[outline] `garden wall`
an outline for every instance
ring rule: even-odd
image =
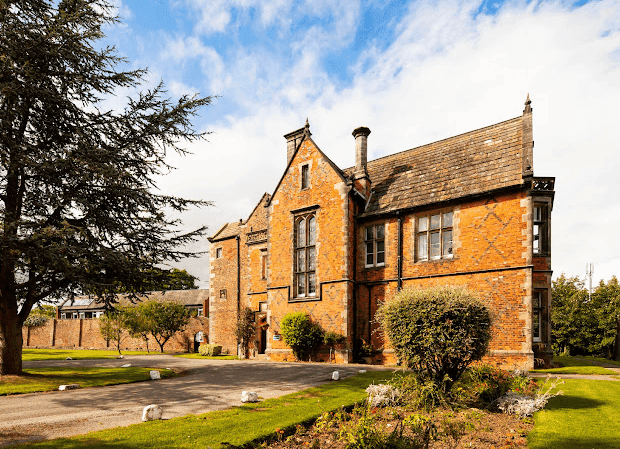
[[[23,327],[23,348],[90,349],[116,349],[115,342],[108,342],[102,337],[99,328],[101,322],[97,319],[74,319],[66,320],[50,319],[44,325],[35,327]],[[192,317],[184,331],[176,333],[164,346],[164,351],[171,351],[194,352],[194,338],[197,332],[203,332],[203,342],[208,342],[208,318],[202,317]],[[127,335],[121,343],[121,350],[146,350],[145,340],[132,338]],[[159,344],[150,336],[148,344],[149,350],[159,350]]]

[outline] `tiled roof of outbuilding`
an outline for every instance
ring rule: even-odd
[[[245,222],[242,221],[236,222],[226,223],[214,236],[209,238],[209,241],[223,240],[224,239],[236,236],[241,234],[242,228]]]
[[[162,292],[162,291],[151,292],[147,293],[147,297],[142,300],[155,299],[165,301],[182,303],[187,306],[194,305],[202,305],[205,300],[209,300],[209,289],[193,289],[191,290],[174,290]],[[60,306],[60,310],[96,310],[103,309],[105,305],[99,302],[94,298],[90,298],[86,296],[75,297],[74,302],[67,300]],[[120,304],[129,303],[129,300],[123,295],[121,295],[119,300]]]
[[[513,119],[453,137],[368,162],[367,169],[371,182],[372,195],[366,211],[361,215],[368,216],[446,201],[507,187],[521,185],[523,181],[522,156],[522,116]],[[352,173],[353,168],[345,170],[346,175]]]

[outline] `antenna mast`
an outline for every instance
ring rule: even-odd
[[[589,300],[591,300],[592,288],[593,266],[594,267],[593,263],[587,263],[586,266],[586,278],[588,279],[589,285]]]

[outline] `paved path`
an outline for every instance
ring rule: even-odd
[[[119,366],[129,363],[133,366],[164,368],[187,371],[186,375],[172,379],[67,391],[17,395],[0,397],[0,447],[17,443],[69,436],[141,422],[142,408],[152,403],[163,405],[164,419],[191,414],[197,414],[241,404],[240,397],[243,390],[257,391],[258,396],[266,399],[286,394],[330,381],[332,372],[338,369],[341,378],[353,375],[361,369],[382,369],[358,365],[343,365],[311,363],[274,363],[258,361],[229,361],[190,359],[160,355],[156,356],[128,356],[123,359],[24,362],[24,367],[55,366]]]

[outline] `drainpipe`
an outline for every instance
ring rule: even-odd
[[[237,236],[235,237],[237,244],[237,320],[240,316],[240,277],[241,279],[240,270],[240,238],[241,237]]]
[[[238,234],[235,238],[237,243],[237,321],[239,320],[240,316],[240,259],[240,237]],[[239,340],[237,336],[237,353],[239,357]],[[245,357],[245,353],[243,356]]]
[[[401,216],[399,212],[398,217],[398,248],[397,271],[397,288],[399,292],[402,288],[402,270],[403,248],[403,224]]]

